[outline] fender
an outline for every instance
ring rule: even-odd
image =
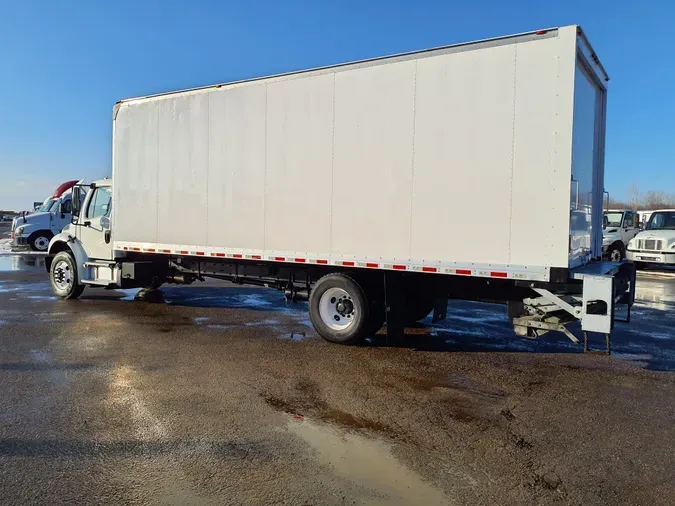
[[[73,255],[77,269],[78,280],[87,279],[88,274],[88,270],[84,265],[89,259],[79,240],[71,235],[68,231],[63,231],[52,238],[48,247],[48,256],[45,264],[48,271],[50,270],[53,256],[62,251],[69,250]]]

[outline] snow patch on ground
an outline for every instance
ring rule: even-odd
[[[29,249],[25,250],[12,250],[10,244],[12,239],[8,238],[0,239],[0,256],[4,256],[21,255],[21,256],[28,255],[34,256],[35,255],[46,255],[46,252],[39,252],[33,251]]]

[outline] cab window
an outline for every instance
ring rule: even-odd
[[[71,200],[66,200],[61,203],[61,213],[71,213],[72,211],[72,205]]]
[[[111,210],[111,194],[109,188],[102,187],[96,189],[94,194],[89,204],[86,215],[87,218],[94,218],[108,216]]]
[[[624,227],[627,228],[632,228],[635,226],[634,215],[633,213],[626,213],[625,219],[624,222]]]

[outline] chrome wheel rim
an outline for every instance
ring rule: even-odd
[[[58,290],[63,291],[67,291],[70,287],[72,283],[72,272],[69,263],[63,260],[61,260],[55,265],[53,273],[53,281]]]
[[[621,252],[617,249],[613,249],[610,255],[610,257],[611,261],[618,262],[621,260]]]
[[[325,291],[322,295],[319,302],[319,312],[322,322],[331,329],[337,331],[343,331],[352,326],[356,315],[356,309],[351,297],[347,291],[341,288],[333,287]]]

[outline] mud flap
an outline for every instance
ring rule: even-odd
[[[436,323],[445,320],[447,316],[448,298],[438,298],[435,300],[432,321],[432,323]]]

